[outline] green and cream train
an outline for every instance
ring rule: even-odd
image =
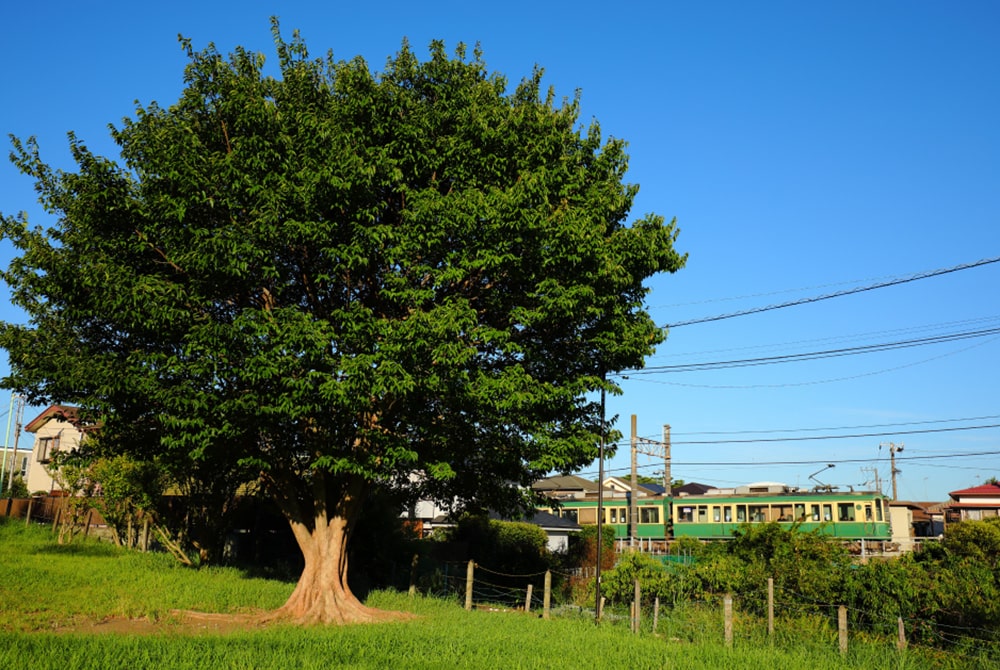
[[[705,540],[726,539],[732,537],[734,531],[744,524],[776,522],[784,527],[820,533],[844,540],[890,541],[892,536],[889,516],[888,497],[876,492],[803,491],[775,485],[751,485],[729,490],[672,498],[661,496],[640,498],[637,503],[636,535],[641,540],[660,541],[674,538],[689,537]],[[598,505],[596,497],[561,500],[557,508],[542,509],[582,525],[597,524]],[[605,497],[602,505],[605,524],[614,528],[617,538],[629,538],[629,500],[625,497]]]

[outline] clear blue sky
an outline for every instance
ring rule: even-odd
[[[942,2],[506,2],[488,10],[476,3],[179,2],[9,3],[3,12],[1,132],[38,137],[45,159],[69,169],[66,132],[72,130],[97,153],[114,154],[106,126],[132,113],[135,101],[171,104],[181,92],[184,58],[176,37],[181,32],[199,48],[212,41],[224,52],[238,45],[273,56],[268,16],[278,14],[285,34],[299,28],[314,54],[362,55],[378,70],[406,36],[421,56],[432,39],[481,44],[488,65],[515,83],[539,63],[559,96],[582,90],[583,122],[597,118],[604,133],[630,141],[630,181],[642,186],[633,214],[655,212],[680,222],[679,248],[691,254],[686,270],[650,282],[649,306],[658,323],[668,324],[840,291],[1000,255],[1000,4],[990,1]],[[876,467],[889,492],[887,443],[906,444],[898,459],[900,498],[943,501],[949,492],[1000,475],[1000,428],[972,428],[1000,424],[997,375],[1000,341],[989,336],[807,362],[631,376],[607,407],[627,436],[630,414],[637,414],[640,436],[657,439],[665,422],[672,425],[674,477],[724,486],[763,480],[810,485],[809,474],[834,462],[818,479],[844,486],[873,481]],[[1000,262],[954,273],[823,301],[715,322],[676,327],[649,365],[673,365],[759,358],[911,340],[1000,327]],[[44,225],[31,182],[8,163],[0,163],[0,212],[24,211]],[[615,474],[628,474],[627,447],[608,463]],[[652,458],[639,456],[642,474],[661,469]],[[0,319],[20,319],[4,299]],[[0,262],[7,264],[12,250],[1,247]]]

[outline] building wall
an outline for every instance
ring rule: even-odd
[[[12,469],[15,476],[22,475],[27,482],[27,473],[30,468],[31,454],[30,450],[20,448],[15,451],[14,447],[10,447],[5,451],[0,447],[0,460],[3,479],[1,488],[6,491],[10,478]]]
[[[48,421],[35,432],[28,474],[27,484],[30,492],[44,491],[46,493],[60,489],[49,471],[46,463],[54,451],[61,451],[74,450],[78,448],[81,440],[81,432],[72,424],[67,421],[53,418]]]
[[[913,518],[911,510],[905,507],[897,506],[890,506],[889,508],[892,533],[892,542],[899,544],[901,551],[912,551],[914,544],[912,525]]]

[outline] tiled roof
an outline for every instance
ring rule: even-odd
[[[1000,484],[985,484],[975,487],[954,491],[948,494],[954,498],[972,496],[1000,496]]]
[[[78,417],[78,408],[72,406],[60,405],[52,405],[27,424],[24,429],[26,432],[33,433],[35,432],[50,420],[63,420],[75,425]]]

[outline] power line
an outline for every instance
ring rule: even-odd
[[[683,321],[671,324],[665,324],[662,328],[667,329],[722,320],[816,302],[902,284],[982,266],[1000,261],[1000,257],[993,257],[951,267],[928,271],[900,278],[845,290],[744,310]]]
[[[945,334],[914,339],[810,352],[764,357],[671,365],[652,366],[639,369],[624,371],[617,376],[631,376],[661,373],[673,373],[725,369],[814,360],[878,352],[936,344],[1000,334],[1000,327],[979,330]]]
[[[855,439],[875,437],[953,432],[1000,428],[1000,424],[983,424],[983,425],[920,429],[912,430],[826,435],[764,438],[732,439],[720,440],[680,440],[672,439],[672,445],[712,445],[735,444],[753,444],[783,442],[820,441],[843,439]],[[623,447],[626,443],[622,442],[612,446]]]
[[[812,465],[833,463],[838,464],[869,463],[879,460],[871,458],[838,459],[834,458],[819,458],[810,460],[782,461],[712,461],[708,462],[690,461],[672,461],[672,465],[683,467],[767,467]],[[904,462],[911,463],[918,460],[932,460],[1000,455],[1000,450],[951,454],[903,457],[897,457],[897,462]],[[630,466],[615,468],[605,468],[605,474],[630,471]],[[637,469],[646,469],[662,467],[662,463],[638,464]],[[578,472],[579,476],[593,475],[597,472]]]
[[[802,382],[787,382],[775,384],[723,385],[686,383],[646,379],[636,379],[635,381],[693,388],[716,389],[746,389],[769,388],[786,388],[807,386],[847,381],[884,374],[908,368],[949,357],[993,342],[1000,338],[993,338],[986,341],[936,356],[888,368],[847,376]],[[621,378],[629,378],[623,372]]]
[[[673,432],[673,436],[684,435],[714,435],[790,433],[801,432],[852,430],[874,428],[935,424],[1000,419],[1000,414],[971,417],[927,420],[921,421],[903,422],[876,424],[868,424],[845,426],[783,429],[738,430],[734,431],[701,431]]]
[[[658,352],[646,360],[701,356],[746,351],[784,349],[794,346],[816,344],[844,342],[854,340],[865,340],[872,339],[877,336],[910,334],[929,331],[942,330],[949,327],[962,326],[972,326],[980,328],[990,327],[1000,321],[1000,314],[969,319],[912,326],[902,328],[888,329],[843,335],[829,336],[818,338],[796,340],[789,342],[754,345],[688,352]]]

